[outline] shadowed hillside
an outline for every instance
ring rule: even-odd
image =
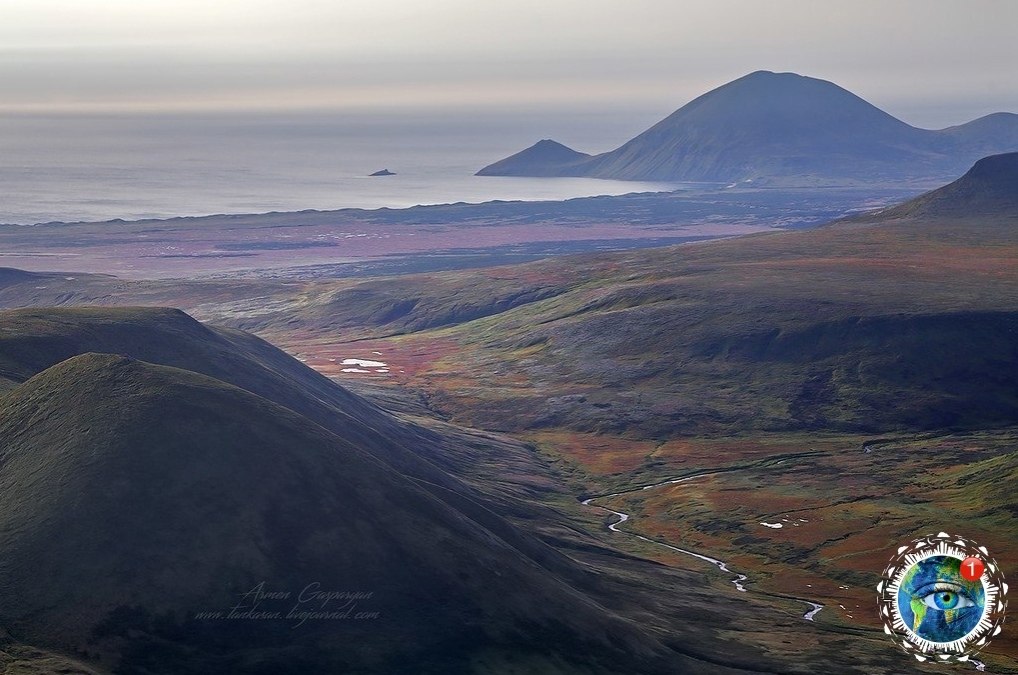
[[[469,471],[472,467],[458,465],[448,457],[459,442],[419,426],[403,422],[338,385],[264,341],[246,332],[203,325],[179,310],[163,308],[53,308],[0,311],[0,374],[9,388],[69,358],[88,352],[117,354],[206,375],[245,390],[280,405],[329,430],[407,476],[411,476],[444,500],[456,499],[464,514],[476,519],[550,567],[566,572],[571,570],[566,560],[551,549],[518,533],[482,503],[453,475]],[[502,510],[527,509],[497,493],[489,496],[503,501]],[[462,492],[467,499],[455,497]]]
[[[978,216],[989,216],[1018,218],[1018,152],[987,157],[980,160],[963,176],[950,184],[902,204],[862,218],[864,220],[887,220],[893,218],[928,218]]]
[[[43,277],[48,276],[16,269],[0,267],[0,288],[4,287],[8,285],[21,283]]]
[[[529,634],[527,649],[550,653],[566,641],[611,629],[612,620],[521,556],[519,552],[360,449],[278,405],[209,377],[110,355],[85,354],[45,370],[8,396],[0,413],[3,563],[0,581],[2,622],[16,633],[44,643],[104,650],[121,637],[125,672],[204,672],[213,657],[231,672],[298,672],[368,668],[388,672],[413,663],[423,671],[455,663],[476,651]],[[374,616],[312,620],[297,629],[294,622],[194,618],[198,612],[226,612],[238,605],[264,611],[321,611],[321,602],[300,602],[299,591],[314,582],[323,590],[371,593],[353,603],[335,601],[336,612],[351,605]],[[264,582],[266,591],[293,591],[293,602],[259,601],[244,595]],[[527,588],[543,600],[538,607],[517,588]]]

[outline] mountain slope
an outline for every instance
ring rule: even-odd
[[[981,152],[984,155],[999,152],[1002,146],[1012,149],[1018,149],[1018,114],[1001,112],[987,115],[967,123],[945,129],[940,133],[944,138]]]
[[[961,178],[943,187],[920,196],[901,205],[862,216],[863,220],[887,220],[895,218],[926,218],[984,216],[1000,218],[1018,218],[1018,152],[987,157],[980,160]]]
[[[242,331],[205,326],[179,310],[164,308],[49,308],[0,311],[0,392],[66,359],[87,352],[124,354],[144,361],[191,370],[238,386],[302,414],[366,448],[382,447],[382,437],[398,438],[408,446],[421,445],[424,452],[428,448],[413,431],[376,407],[305,366],[263,340]],[[383,453],[385,460],[405,471],[420,471],[420,476],[443,485],[442,473],[430,470],[416,453],[390,444]]]
[[[8,285],[22,283],[40,278],[45,278],[47,275],[29,272],[12,268],[0,267],[0,289]]]
[[[682,176],[687,179],[718,181],[811,173],[819,155],[836,166],[830,170],[847,171],[849,161],[863,161],[873,166],[892,159],[915,161],[916,156],[893,157],[903,139],[915,143],[921,133],[832,83],[787,73],[777,74],[758,72],[728,84],[697,99],[616,150],[591,162],[588,169],[595,176],[634,179],[642,176],[662,178]],[[870,170],[872,166],[862,166],[852,172]]]
[[[0,541],[6,554],[0,570],[0,622],[20,637],[44,644],[120,656],[123,672],[208,672],[210,663],[227,672],[369,672],[442,671],[461,667],[473,654],[499,646],[583,662],[588,649],[610,661],[613,650],[597,635],[614,634],[639,653],[649,654],[653,644],[529,560],[514,547],[359,448],[277,404],[207,376],[110,355],[83,354],[46,369],[5,397],[0,412]],[[309,619],[299,627],[295,621],[196,618],[198,612],[228,612],[235,607],[265,611],[322,611],[323,601],[301,602],[300,592],[313,584],[319,590],[369,593],[351,603],[378,616]],[[292,593],[288,599],[254,598],[253,589]],[[348,602],[336,598],[330,609],[341,612]]]
[[[985,153],[1018,149],[1018,116],[1001,114],[939,132],[919,129],[904,123],[833,83],[790,73],[759,71],[738,79],[701,96],[615,150],[585,159],[573,150],[570,162],[548,161],[529,150],[480,170],[479,175],[563,175],[632,180],[734,182],[746,181],[802,184],[943,178],[959,172]]]
[[[498,486],[472,484],[468,488],[457,476],[471,472],[471,464],[454,460],[457,441],[419,426],[403,422],[329,380],[263,340],[242,331],[205,326],[178,310],[163,308],[50,308],[0,311],[0,392],[4,383],[9,388],[65,360],[87,352],[111,353],[203,374],[251,392],[295,412],[371,454],[403,474],[412,477],[443,500],[455,502],[458,509],[555,572],[570,575],[579,583],[585,580],[564,556],[533,538],[521,534],[496,513],[521,513],[536,518],[532,508],[504,495]]]
[[[557,176],[570,175],[585,160],[591,155],[578,152],[552,140],[545,139],[518,153],[482,169],[476,175],[489,175],[493,176],[508,175]]]

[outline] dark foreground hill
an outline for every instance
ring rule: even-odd
[[[0,368],[9,388],[0,405],[0,626],[23,642],[77,653],[100,669],[126,673],[320,673],[471,672],[478,661],[501,667],[504,653],[547,672],[656,672],[657,642],[591,600],[582,590],[587,572],[495,514],[498,507],[415,453],[414,439],[429,447],[428,433],[405,425],[248,334],[210,329],[171,309],[5,311],[0,318]],[[136,353],[175,365],[157,365],[123,355]],[[317,591],[360,595],[333,597],[313,596]],[[89,353],[90,346],[113,353]]]
[[[1018,150],[1018,114],[1000,113],[941,131],[924,130],[908,125],[831,82],[794,74],[758,71],[706,93],[615,150],[590,157],[550,140],[479,170],[478,175],[553,176],[581,176],[630,180],[736,182],[811,184],[946,179],[963,171],[976,159],[990,153]]]

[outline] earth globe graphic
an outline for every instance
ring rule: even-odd
[[[916,636],[933,643],[951,643],[962,639],[974,630],[982,617],[985,603],[985,590],[980,580],[968,581],[961,574],[961,559],[943,555],[935,555],[919,561],[906,571],[902,578],[897,597],[898,611],[904,623]]]

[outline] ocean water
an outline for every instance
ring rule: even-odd
[[[0,223],[99,220],[315,209],[401,207],[423,204],[504,200],[553,200],[594,195],[669,190],[677,185],[569,178],[551,179],[475,177],[476,170],[549,136],[590,153],[614,148],[654,121],[654,115],[620,112],[607,114],[561,111],[554,113],[437,113],[433,111],[377,111],[335,114],[41,115],[0,115]],[[367,174],[387,167],[398,175],[372,178]]]

